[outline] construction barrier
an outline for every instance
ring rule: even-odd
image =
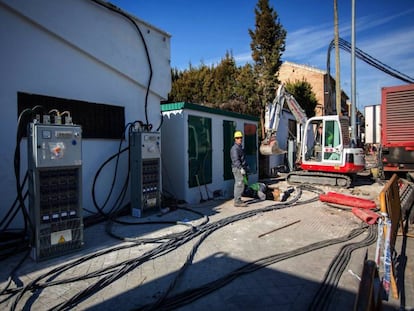
[[[357,296],[354,307],[354,311],[367,311],[382,310],[381,284],[378,271],[377,266],[375,262],[371,260],[366,260],[364,263],[361,279]]]
[[[378,266],[383,265],[383,271],[382,286],[384,291],[383,295],[383,299],[388,301],[389,292],[391,288],[394,299],[398,299],[399,295],[395,275],[395,267],[392,258],[392,250],[395,250],[395,244],[399,226],[402,228],[401,206],[399,192],[399,178],[395,173],[384,187],[379,196],[380,202],[380,210],[382,218],[378,225],[378,237],[376,255],[375,261]],[[383,255],[381,258],[381,252]]]

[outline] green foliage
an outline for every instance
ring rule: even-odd
[[[300,81],[296,80],[295,82],[287,81],[285,85],[286,90],[295,97],[296,100],[305,112],[308,118],[315,116],[315,109],[318,103],[316,99],[316,96],[312,89],[311,84],[305,80]]]
[[[172,88],[168,100],[171,102],[178,102],[182,101],[195,103],[231,111],[255,115],[255,111],[252,108],[252,100],[255,96],[255,84],[252,67],[249,63],[242,67],[237,67],[233,56],[228,51],[225,56],[217,66],[210,66],[202,65],[198,68],[191,67],[188,70],[180,71],[176,69],[172,70]]]
[[[268,0],[259,0],[255,9],[256,18],[255,30],[248,30],[252,40],[251,44],[253,64],[246,64],[241,67],[237,67],[234,57],[228,52],[218,65],[209,67],[203,64],[197,68],[190,65],[189,69],[182,71],[176,69],[172,70],[172,88],[168,98],[169,102],[177,102],[182,101],[195,103],[226,110],[262,117],[266,104],[273,101],[279,81],[277,75],[282,62],[281,57],[285,49],[286,32],[278,20],[278,15],[274,9],[270,7]]]
[[[257,90],[262,100],[261,105],[263,109],[267,103],[273,100],[278,82],[277,74],[282,63],[281,57],[285,49],[285,44],[286,32],[278,19],[278,14],[269,4],[269,0],[258,0],[255,10],[256,18],[255,27],[255,31],[248,29],[252,40],[250,45],[252,52],[252,58],[254,62],[254,68],[256,81],[258,86]]]
[[[204,65],[199,68],[190,67],[190,69],[182,71],[178,71],[177,69],[172,69],[172,88],[170,92],[168,100],[171,101],[178,102],[185,101],[183,102],[204,103],[206,100],[206,95],[201,91],[206,88],[206,81],[212,80],[211,75],[211,69]]]
[[[212,91],[214,96],[214,102],[216,103],[225,102],[232,99],[234,95],[235,81],[237,74],[237,70],[235,61],[233,57],[227,52],[225,57],[218,65],[213,71]]]

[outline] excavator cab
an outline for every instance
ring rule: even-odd
[[[306,124],[304,140],[302,147],[302,162],[331,163],[338,162],[336,163],[341,163],[342,159],[342,152],[344,147],[343,140],[344,134],[339,119],[335,116],[325,116],[321,117],[315,117],[310,119]]]
[[[329,115],[310,118],[305,125],[304,138],[301,147],[301,155],[300,166],[302,170],[340,173],[351,174],[356,173],[364,169],[365,163],[364,154],[362,149],[351,146],[349,131],[349,121],[347,117],[340,117],[336,115]]]
[[[349,121],[347,117],[342,117],[335,115],[329,115],[310,118],[305,125],[304,135],[301,146],[299,166],[300,170],[290,172],[287,177],[288,184],[312,184],[327,185],[337,187],[349,187],[352,181],[351,176],[361,171],[365,168],[365,161],[363,149],[351,146],[349,134]]]

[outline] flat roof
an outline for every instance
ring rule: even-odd
[[[209,107],[198,104],[191,103],[185,102],[175,102],[173,103],[169,103],[161,104],[161,111],[163,112],[186,109],[204,112],[219,115],[242,119],[258,122],[259,118],[251,115],[243,114]]]

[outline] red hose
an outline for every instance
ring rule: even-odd
[[[319,199],[323,202],[338,204],[347,206],[363,208],[368,209],[374,209],[376,208],[376,204],[374,201],[357,197],[338,193],[334,192],[329,192],[325,194],[320,194]]]
[[[356,216],[362,220],[366,223],[370,225],[375,224],[380,216],[376,213],[370,210],[353,207],[352,209],[352,213]]]

